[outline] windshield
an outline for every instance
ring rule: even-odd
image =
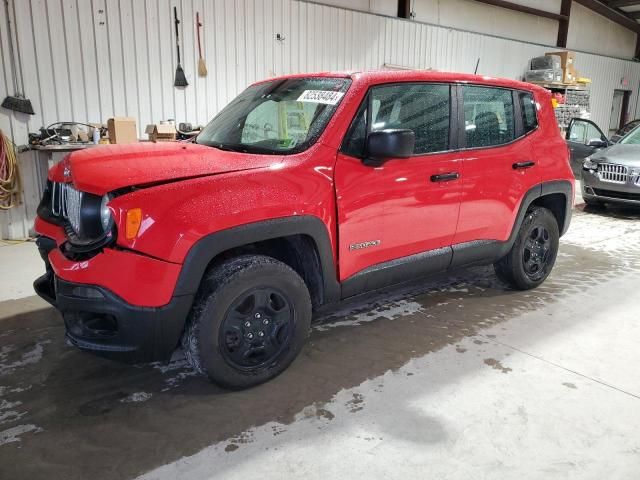
[[[250,86],[222,110],[203,130],[196,139],[197,143],[212,146],[220,149],[254,153],[279,154],[296,153],[304,150],[317,140],[335,111],[351,82],[348,78],[308,78],[282,79]]]
[[[624,144],[640,144],[640,128],[639,129],[638,126],[632,130],[617,143]]]

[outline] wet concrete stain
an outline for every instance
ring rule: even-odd
[[[363,395],[358,393],[354,393],[351,400],[349,400],[346,404],[347,407],[351,413],[354,413],[363,409],[364,407],[364,399]]]
[[[284,430],[306,408],[313,406],[312,417],[341,391],[400,368],[411,361],[475,335],[518,314],[569,298],[572,294],[594,288],[624,272],[640,268],[638,253],[628,246],[616,252],[593,251],[577,246],[564,244],[552,276],[534,292],[509,291],[495,277],[491,267],[481,267],[421,281],[349,301],[337,310],[324,312],[315,318],[316,327],[302,353],[287,371],[269,383],[243,392],[227,392],[209,383],[204,377],[191,376],[187,365],[174,363],[163,369],[156,365],[128,366],[85,354],[65,344],[62,320],[56,311],[33,299],[0,303],[1,350],[0,400],[22,403],[14,410],[27,413],[18,420],[0,426],[0,438],[18,439],[0,446],[1,478],[55,479],[87,479],[132,478],[155,467],[194,454],[215,442],[228,442],[227,452],[252,439],[241,435],[253,427],[275,422]],[[141,406],[119,401],[139,391],[152,395]],[[39,341],[42,348],[30,362],[22,362],[24,353],[34,351]],[[356,397],[348,401],[351,409],[364,409],[364,399]],[[496,358],[492,368],[505,369]],[[113,460],[118,459],[116,472]]]
[[[332,412],[326,409],[322,408],[321,408],[316,411],[316,416],[319,418],[324,418],[328,420],[332,420],[336,417],[335,416]]]
[[[492,368],[500,371],[503,373],[507,373],[512,371],[512,369],[508,367],[504,367],[500,361],[492,358],[484,359],[484,363]]]

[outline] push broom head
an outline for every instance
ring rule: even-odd
[[[198,63],[198,72],[199,76],[203,77],[207,76],[207,70],[206,63],[204,59],[205,58],[200,57]]]
[[[7,96],[3,101],[1,105],[4,108],[14,111],[26,114],[33,115],[35,114],[30,100],[25,98],[17,93],[15,96]]]
[[[188,83],[183,69],[180,64],[178,64],[175,75],[174,86],[177,87],[184,87],[188,86]]]

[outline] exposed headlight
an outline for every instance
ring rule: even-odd
[[[100,213],[101,221],[103,232],[106,232],[111,222],[111,213],[108,204],[111,199],[110,199],[109,195],[103,195],[100,208]]]
[[[598,163],[593,161],[590,157],[586,157],[584,161],[583,166],[584,169],[593,170],[597,170],[598,166]]]
[[[63,192],[63,201],[62,216],[67,219],[78,240],[87,241],[97,239],[101,237],[111,229],[113,221],[108,203],[112,198],[108,195],[100,196],[78,191],[69,184],[65,184]]]

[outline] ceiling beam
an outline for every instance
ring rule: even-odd
[[[612,0],[604,2],[608,5],[613,8],[617,8],[631,6],[640,5],[640,1],[638,0]]]
[[[557,14],[535,8],[525,6],[502,0],[475,0],[475,1],[486,4],[529,14],[552,19],[559,21],[563,20],[568,21],[568,15]]]
[[[565,20],[560,20],[558,26],[558,30],[557,41],[556,46],[562,48],[567,48],[567,42],[569,25],[572,0],[562,0],[560,13],[568,18]]]
[[[624,27],[637,33],[640,33],[640,24],[619,10],[617,10],[597,0],[575,0],[575,2],[580,4]],[[639,0],[638,4],[640,4]]]

